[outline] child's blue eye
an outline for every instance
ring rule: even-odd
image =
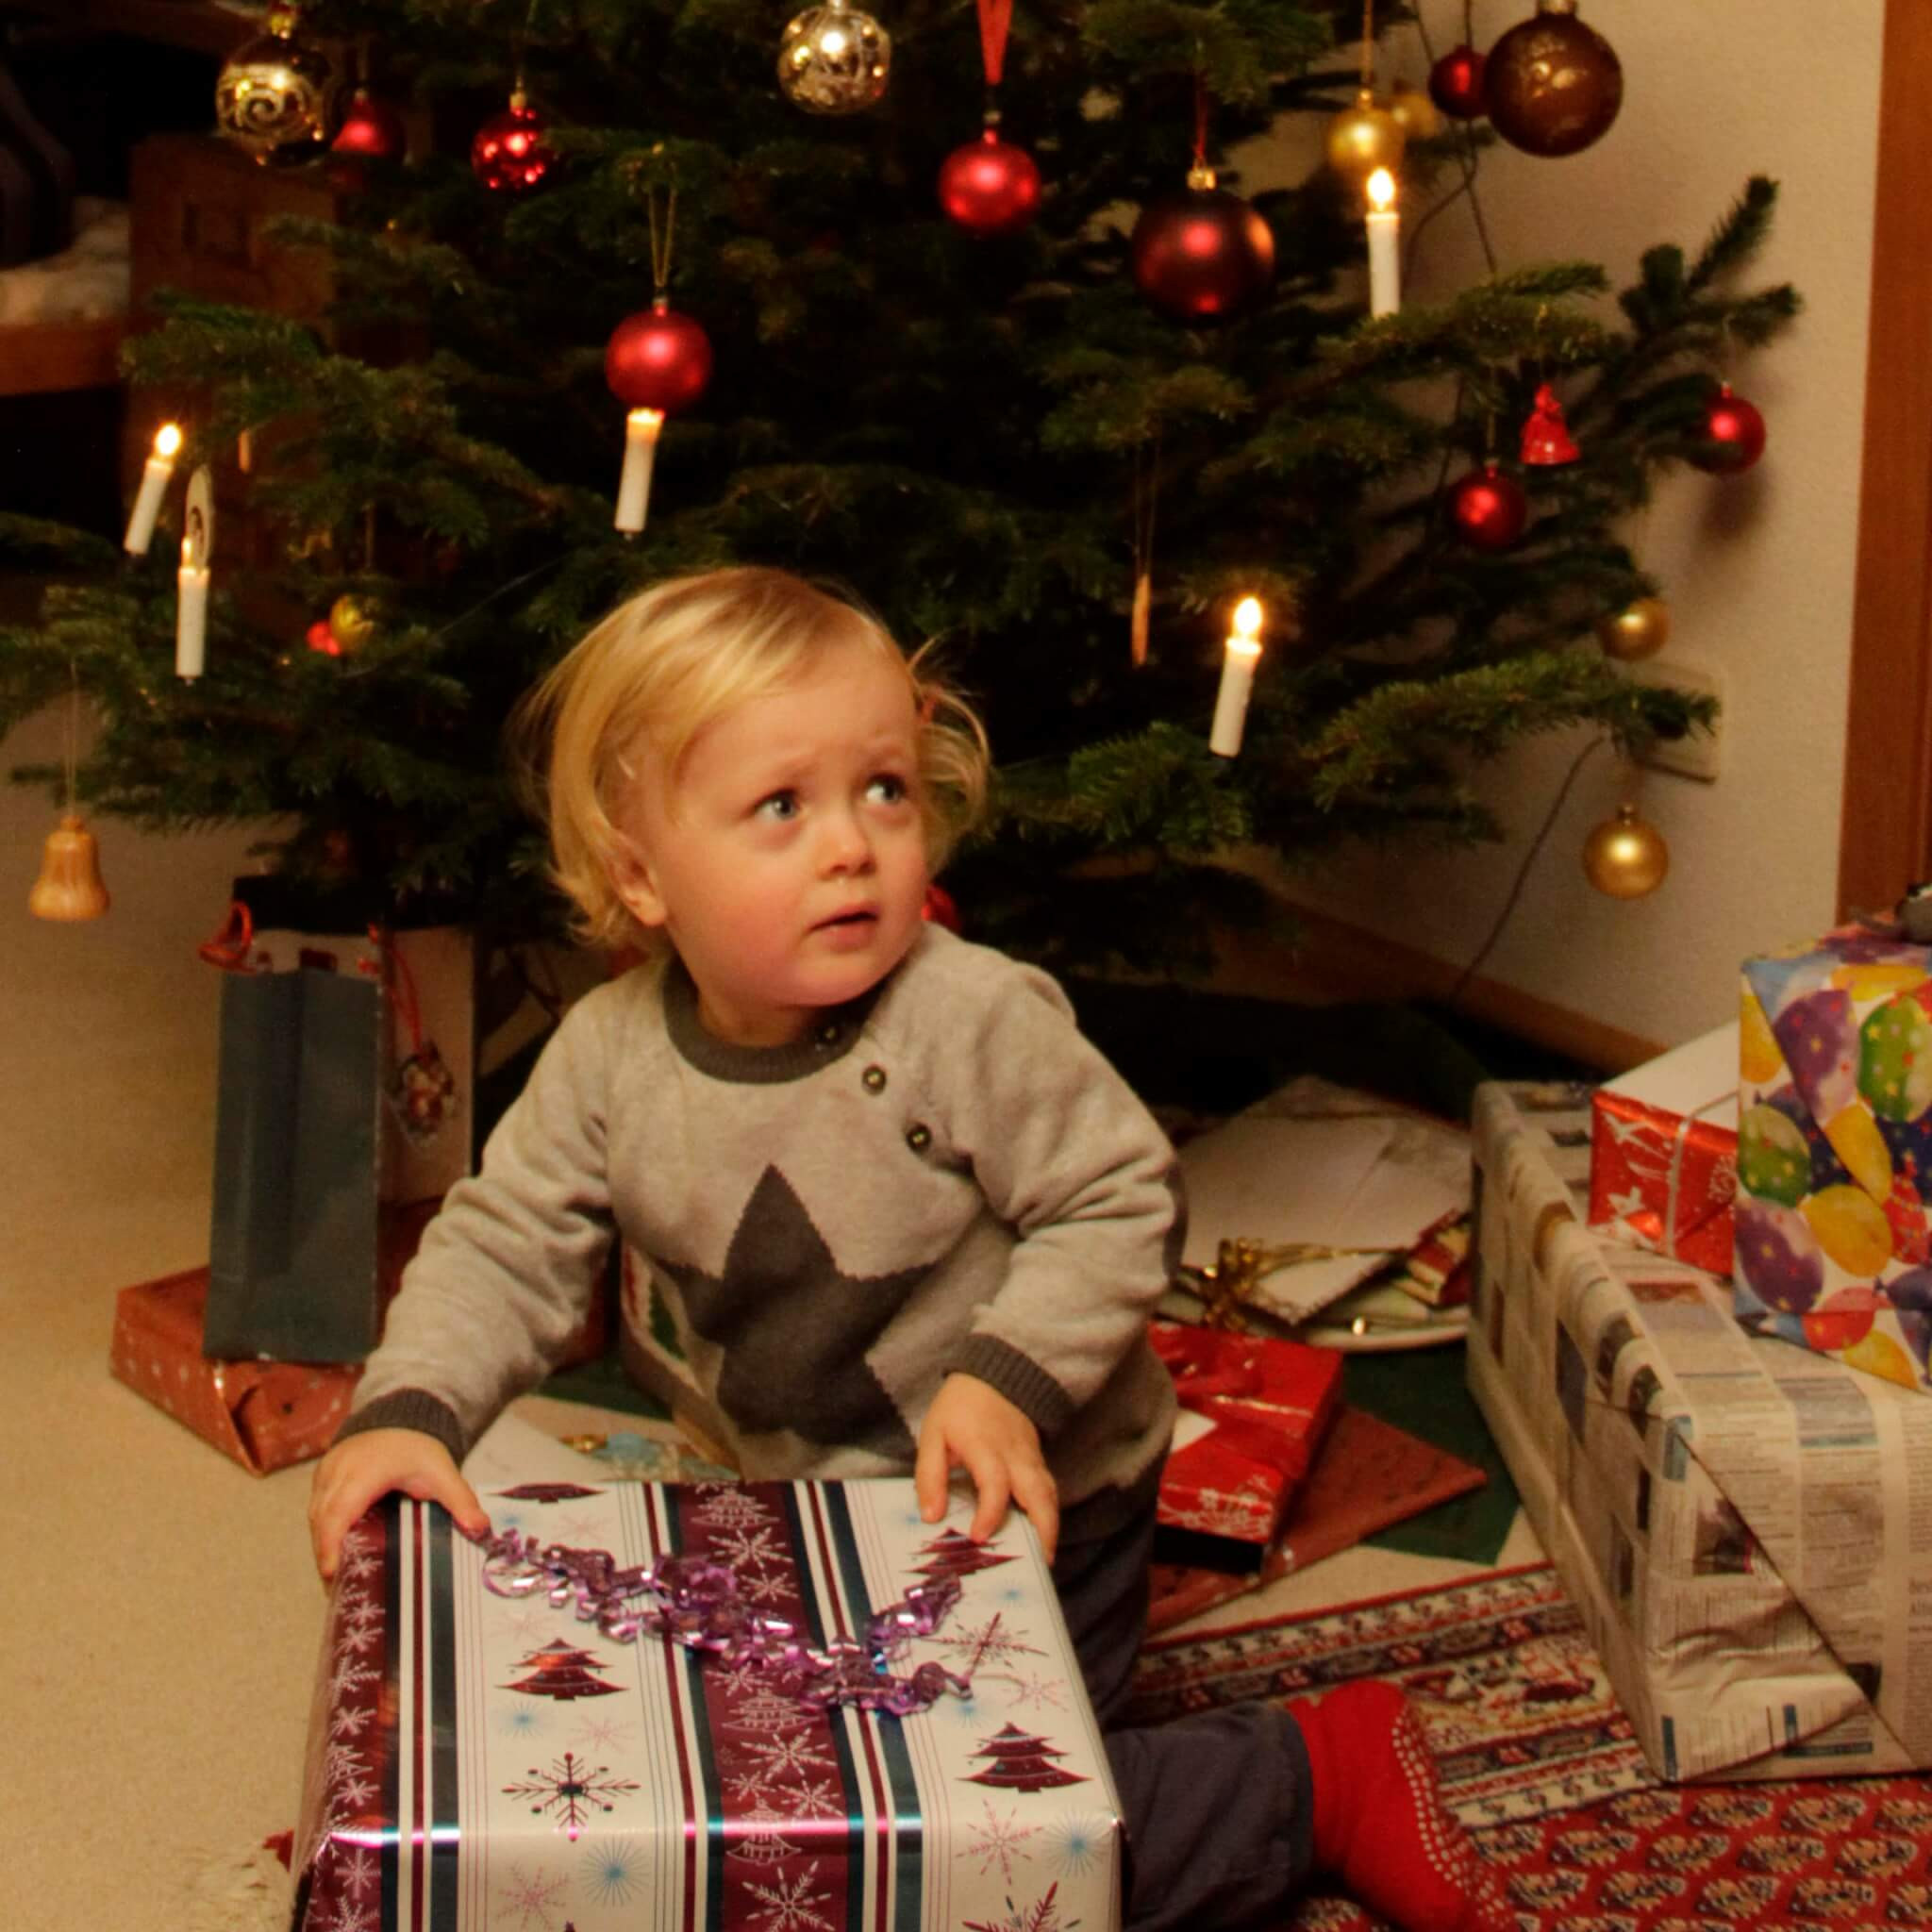
[[[894,804],[904,801],[908,795],[908,788],[906,781],[896,774],[881,774],[871,779],[868,788],[868,797],[878,803]]]

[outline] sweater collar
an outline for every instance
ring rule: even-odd
[[[883,990],[899,968],[850,1003],[823,1010],[810,1029],[795,1042],[771,1047],[741,1045],[718,1040],[704,1027],[699,1017],[697,990],[682,961],[674,953],[665,966],[663,998],[668,1034],[679,1056],[699,1072],[716,1079],[747,1084],[775,1084],[805,1078],[843,1058],[857,1044],[866,1020]]]

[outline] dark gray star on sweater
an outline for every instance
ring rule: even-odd
[[[815,1443],[861,1447],[891,1455],[907,1455],[914,1445],[895,1404],[866,1360],[866,1353],[928,1272],[925,1266],[877,1276],[857,1277],[843,1274],[794,1189],[775,1167],[767,1167],[754,1190],[727,1249],[723,1274],[715,1277],[691,1265],[658,1262],[679,1286],[691,1327],[724,1352],[717,1400],[739,1429],[747,1432],[788,1430]]]

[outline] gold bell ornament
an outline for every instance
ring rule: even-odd
[[[1669,849],[1658,829],[1641,818],[1633,803],[1620,805],[1613,818],[1601,823],[1586,838],[1582,855],[1583,870],[1591,887],[1612,898],[1628,901],[1647,895],[1663,882],[1669,868]]]
[[[96,841],[80,817],[69,810],[45,841],[40,874],[29,893],[28,909],[37,918],[59,922],[81,922],[100,917],[109,908],[109,895],[100,874]]]

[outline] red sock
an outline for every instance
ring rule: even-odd
[[[1317,1869],[1339,1876],[1354,1896],[1407,1932],[1507,1932],[1514,1923],[1497,1879],[1441,1805],[1428,1750],[1403,1692],[1391,1684],[1368,1681],[1348,1684],[1318,1700],[1296,1701],[1287,1707],[1306,1740],[1311,1769],[1314,1857]]]

